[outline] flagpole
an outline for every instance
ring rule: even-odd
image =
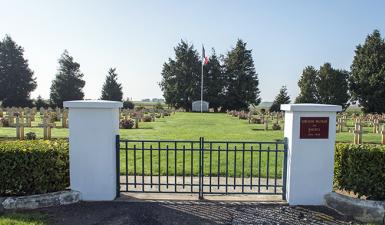
[[[201,114],[203,111],[203,70],[204,60],[205,60],[203,55],[202,56],[201,72]],[[203,49],[203,44],[202,47]]]
[[[203,111],[203,64],[202,62],[201,71],[201,114]]]

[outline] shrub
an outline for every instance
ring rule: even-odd
[[[157,118],[161,118],[161,114],[160,113],[156,113],[155,116]]]
[[[238,115],[238,118],[244,120],[246,120],[248,118],[248,114],[247,113],[243,113],[241,111]]]
[[[63,190],[69,186],[69,166],[68,141],[52,141],[34,140],[32,141],[6,141],[0,142],[0,196],[21,195],[39,194]]]
[[[36,135],[34,132],[30,132],[26,133],[26,139],[29,140],[35,140],[37,136]]]
[[[163,109],[163,107],[161,103],[159,101],[155,106],[154,108],[159,110]]]
[[[145,107],[143,106],[138,106],[134,109],[137,111],[141,111],[145,109]]]
[[[272,127],[273,130],[281,130],[281,126],[277,123],[274,123]]]
[[[151,122],[152,121],[152,117],[149,115],[144,115],[142,119],[143,122]]]
[[[261,119],[256,117],[252,117],[250,122],[254,124],[261,124]]]
[[[133,102],[127,99],[128,100],[123,101],[123,108],[126,109],[134,109],[135,106]]]
[[[163,111],[163,116],[170,116],[170,112],[165,111],[164,113]]]
[[[5,127],[9,127],[10,125],[9,119],[5,118],[0,118],[2,126]]]
[[[121,128],[126,129],[132,129],[135,123],[136,122],[132,119],[124,119],[120,121],[120,124]]]
[[[251,113],[253,115],[259,115],[259,112],[256,110],[252,110]]]
[[[341,144],[337,144],[335,154],[334,183],[336,188],[354,192],[356,194],[360,197],[365,195],[368,199],[375,200],[385,200],[385,146],[371,145],[361,145]]]
[[[57,118],[57,116],[56,112],[51,112],[50,115],[50,123],[56,123],[54,122],[59,121],[61,120]]]

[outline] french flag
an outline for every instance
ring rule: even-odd
[[[208,57],[205,55],[205,49],[203,45],[202,46],[202,60],[203,58],[202,62],[203,60],[203,65],[207,65],[209,61]]]

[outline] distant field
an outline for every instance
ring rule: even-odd
[[[149,102],[137,101],[133,101],[133,103],[134,103],[136,107],[141,106],[145,107],[146,108],[152,107],[157,105],[159,103],[157,102]],[[161,102],[161,104],[163,107],[167,107],[167,105],[163,102]]]

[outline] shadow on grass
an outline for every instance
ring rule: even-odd
[[[266,131],[262,128],[252,128],[253,131]]]

